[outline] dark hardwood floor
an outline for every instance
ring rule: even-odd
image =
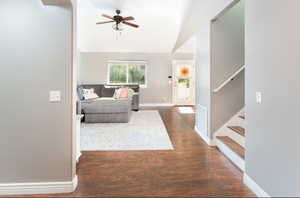
[[[255,195],[242,183],[242,173],[225,157],[215,147],[208,147],[206,143],[198,136],[194,130],[194,125],[195,119],[193,114],[179,114],[176,108],[161,108],[159,111],[167,129],[175,150],[169,151],[112,151],[90,152],[83,152],[77,171],[79,182],[77,190],[73,194],[57,195],[40,195],[36,197],[140,197],[227,197],[252,197]]]

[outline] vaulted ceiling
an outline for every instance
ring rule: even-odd
[[[209,31],[209,23],[219,12],[229,5],[240,0],[78,0],[78,40],[80,51],[85,52],[134,52],[157,53],[174,53],[178,51],[193,53],[196,42],[194,38],[196,32]],[[128,26],[117,39],[117,33],[112,29],[112,24],[96,25],[96,22],[107,20],[101,14],[114,15],[116,9],[122,10],[122,16],[133,16],[137,19],[133,21],[141,26],[137,29]],[[197,38],[198,44],[202,42],[201,38]]]
[[[87,52],[137,52],[160,53],[168,53],[172,52],[178,37],[184,16],[187,14],[187,10],[190,0],[78,0],[78,35],[80,51]],[[112,24],[96,25],[96,22],[107,20],[100,15],[105,14],[113,16],[116,9],[120,9],[122,12],[122,16],[134,16],[136,20],[133,22],[140,25],[140,28],[136,29],[128,26],[122,33],[122,35],[117,38],[117,34],[112,28]]]

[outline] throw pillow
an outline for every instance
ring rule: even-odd
[[[90,89],[85,89],[81,90],[83,91],[83,95],[84,94],[94,93],[94,89],[92,88]]]
[[[120,88],[120,98],[128,98],[128,88]]]
[[[131,99],[133,96],[135,92],[133,89],[129,88],[128,91],[128,97]]]
[[[87,100],[99,98],[99,97],[95,92],[94,94],[94,89],[83,89],[83,96],[85,100]]]
[[[88,93],[90,94],[85,94],[84,96],[85,100],[87,100],[99,98],[99,96],[95,93]]]

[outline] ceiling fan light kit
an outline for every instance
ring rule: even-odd
[[[102,16],[108,19],[110,19],[109,21],[105,21],[96,23],[97,25],[111,23],[116,23],[113,25],[113,29],[116,31],[120,32],[124,29],[124,25],[127,25],[132,27],[137,28],[140,26],[133,23],[127,22],[134,20],[134,17],[131,16],[127,17],[123,17],[119,14],[121,14],[121,12],[120,10],[116,10],[116,14],[118,15],[112,16],[114,17],[104,14]]]
[[[120,32],[124,30],[124,26],[120,23],[120,24],[115,23],[117,24],[115,24],[112,26],[115,31],[120,31]]]

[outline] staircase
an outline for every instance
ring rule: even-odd
[[[239,168],[243,171],[245,170],[245,132],[244,125],[245,127],[245,118],[243,110],[236,115],[228,122],[218,131],[217,132],[215,138],[215,142],[218,149],[228,158]]]

